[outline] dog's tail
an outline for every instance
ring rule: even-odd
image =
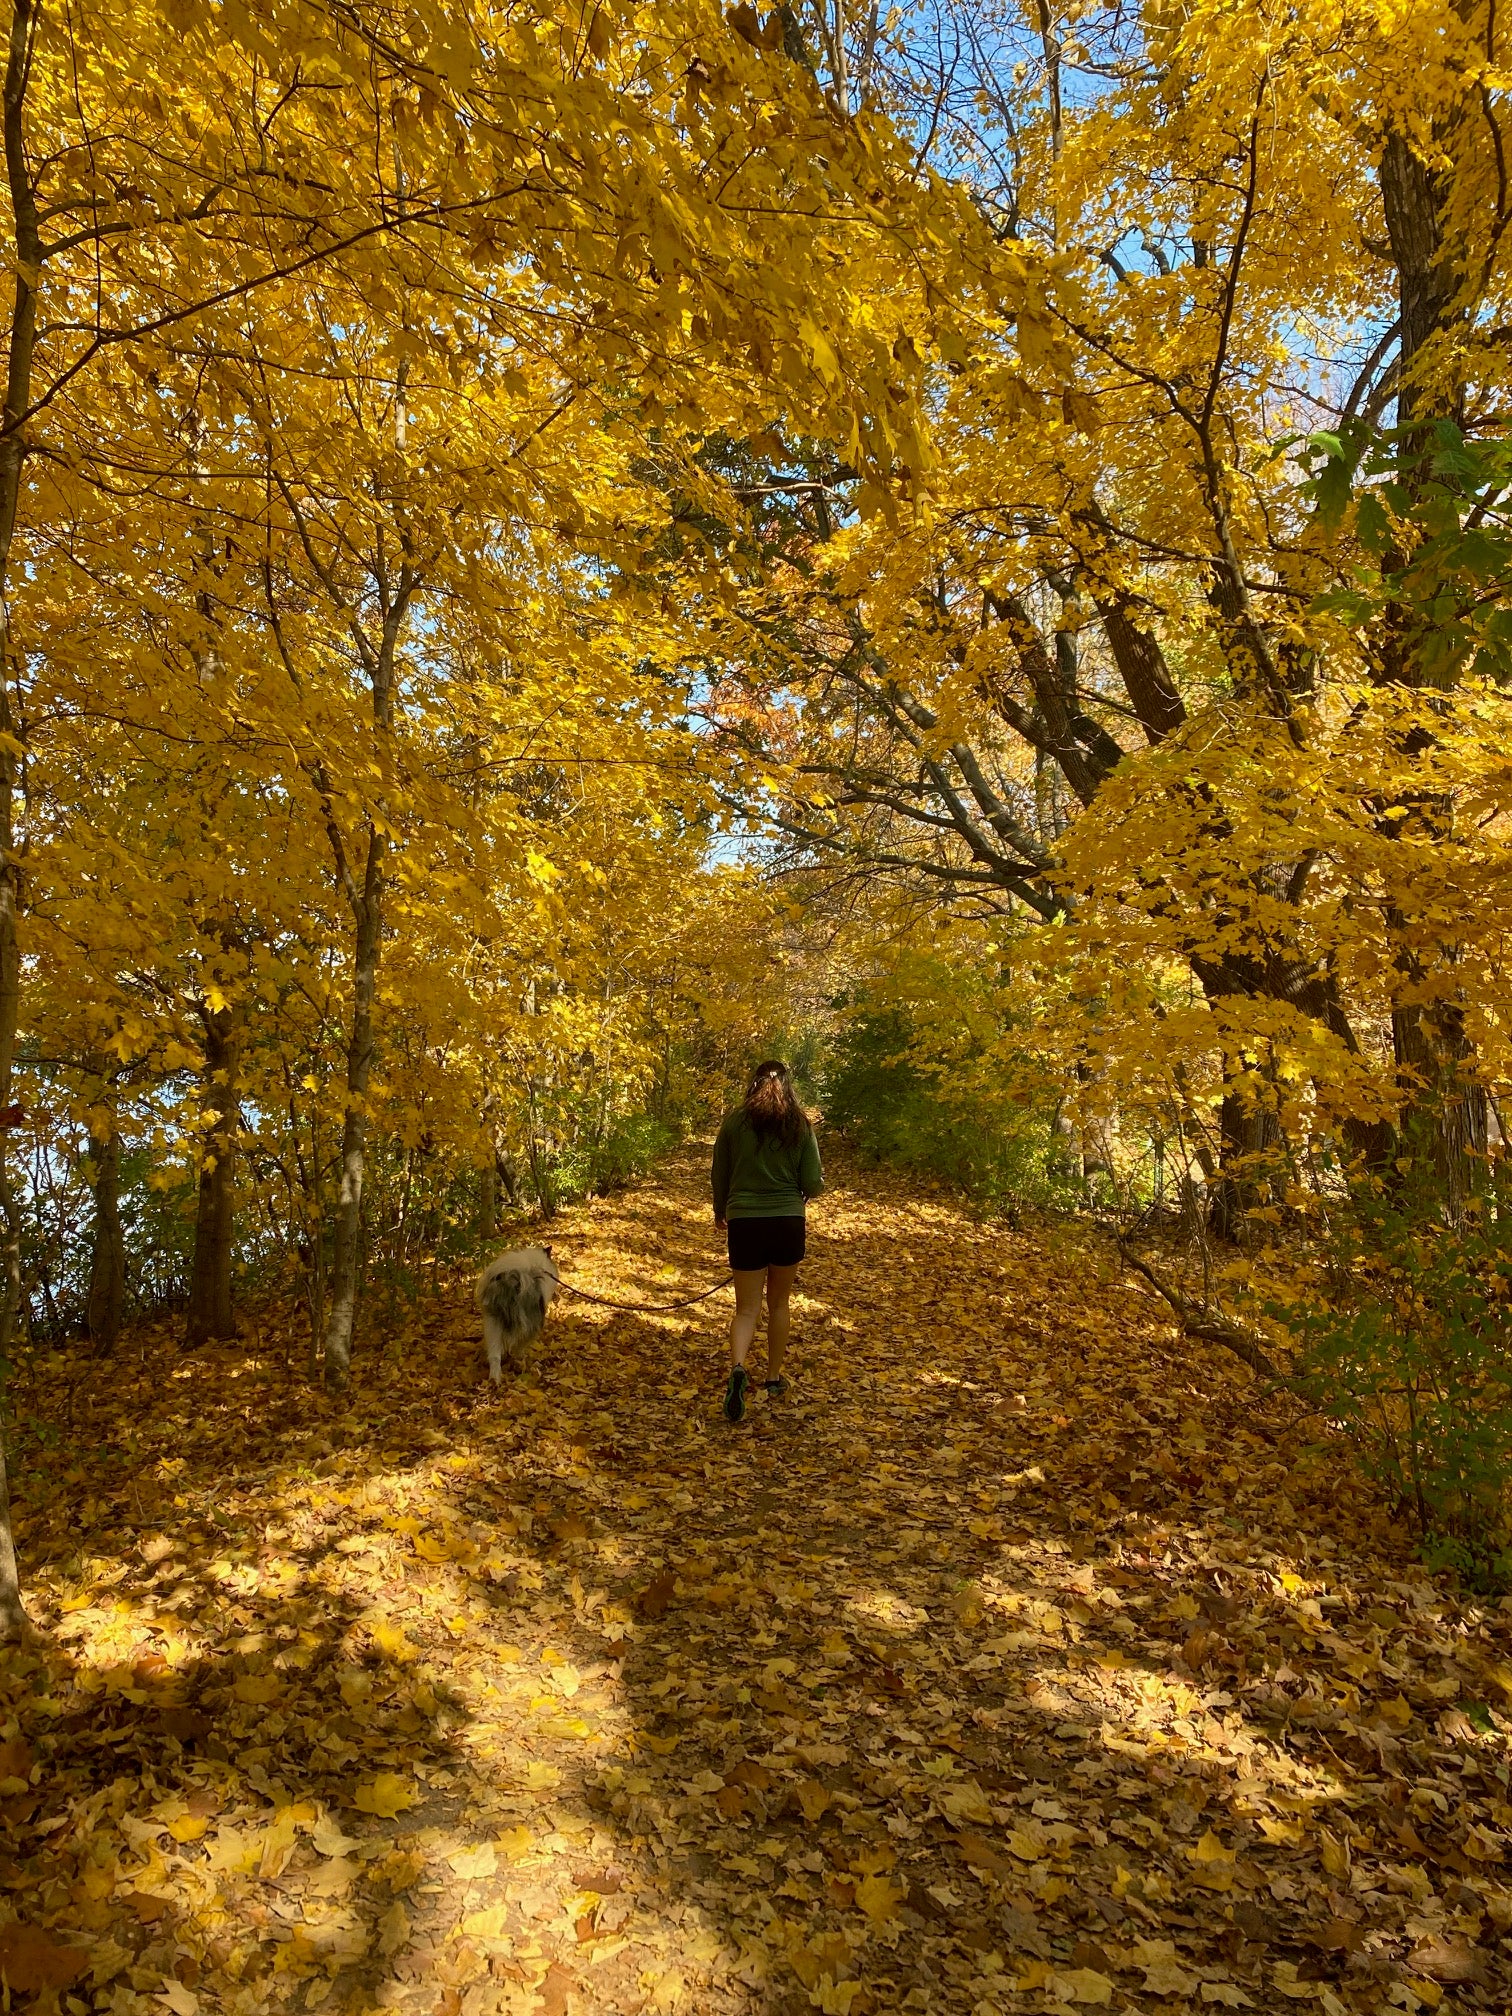
[[[494,1275],[485,1284],[480,1297],[480,1306],[485,1313],[494,1317],[509,1334],[530,1333],[545,1321],[546,1299],[538,1276],[510,1269]]]

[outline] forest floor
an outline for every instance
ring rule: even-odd
[[[467,1287],[451,1286],[358,1355],[349,1405],[323,1398],[271,1317],[237,1345],[182,1359],[167,1327],[131,1337],[109,1367],[52,1359],[17,1385],[19,1541],[37,1640],[0,1670],[0,1973],[20,2006],[139,2015],[387,2008],[438,2016],[935,2011],[1508,2009],[1512,2005],[1509,1615],[1447,1590],[1285,1398],[1261,1399],[1245,1370],[1196,1356],[1090,1230],[982,1228],[951,1201],[877,1172],[848,1173],[816,1208],[796,1319],[793,1393],[731,1429],[719,1415],[728,1294],[677,1315],[630,1316],[559,1302],[536,1373],[496,1395],[485,1381]],[[720,1270],[698,1158],[686,1155],[632,1193],[563,1214],[552,1239],[567,1276],[598,1293],[669,1301]]]

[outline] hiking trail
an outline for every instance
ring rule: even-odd
[[[54,1355],[16,1383],[18,1538],[37,1643],[1,1667],[0,1972],[38,2007],[144,2016],[280,2010],[527,2016],[646,2012],[1205,2010],[1505,2010],[1512,2002],[1507,1780],[1512,1684],[1507,1613],[1435,1582],[1312,1421],[1175,1336],[1164,1312],[1089,1229],[981,1227],[947,1195],[845,1165],[811,1214],[786,1401],[765,1400],[758,1338],[749,1416],[735,1429],[720,1418],[729,1295],[672,1315],[622,1315],[559,1299],[533,1376],[496,1394],[487,1383],[468,1285],[444,1284],[409,1316],[371,1300],[344,1405],[303,1383],[304,1340],[265,1316],[238,1345],[181,1358],[166,1324],[128,1338],[108,1368]],[[567,1211],[546,1232],[565,1275],[595,1293],[653,1301],[691,1292],[724,1268],[692,1150],[628,1194]]]

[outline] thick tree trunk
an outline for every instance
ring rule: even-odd
[[[1450,1003],[1430,1007],[1398,1005],[1392,1017],[1396,1069],[1408,1095],[1401,1136],[1410,1182],[1414,1173],[1429,1180],[1449,1219],[1458,1221],[1470,1197],[1479,1189],[1488,1166],[1489,1110],[1486,1090],[1473,1077],[1474,1054],[1457,1007]]]
[[[96,1171],[93,1185],[94,1211],[91,1264],[86,1310],[86,1325],[93,1354],[101,1358],[114,1352],[122,1324],[125,1277],[124,1241],[119,1211],[120,1142],[112,1113],[107,1137],[96,1145]]]
[[[1400,447],[1403,481],[1413,490],[1426,476],[1431,422],[1463,419],[1464,387],[1456,381],[1424,383],[1422,363],[1464,316],[1459,304],[1461,264],[1445,232],[1445,182],[1406,136],[1393,131],[1384,145],[1379,174],[1387,230],[1397,268],[1400,321],[1399,426],[1407,430]],[[1401,994],[1392,1011],[1393,1046],[1402,1102],[1400,1137],[1405,1182],[1431,1185],[1450,1218],[1458,1217],[1484,1171],[1488,1131],[1487,1097],[1475,1074],[1475,1056],[1460,1009],[1452,998],[1423,1002],[1419,948],[1406,940],[1404,919],[1398,960]],[[1435,683],[1422,664],[1423,614],[1399,606],[1387,614],[1381,656],[1383,676],[1416,689]],[[1408,799],[1426,827],[1449,837],[1453,807],[1432,793]],[[1402,753],[1411,759],[1432,745],[1432,730],[1424,725],[1405,744]]]
[[[235,1338],[237,1331],[232,1303],[236,1134],[239,1122],[237,1088],[240,1034],[233,1009],[202,1012],[205,1029],[204,1095],[209,1121],[201,1157],[193,1264],[185,1333],[185,1347],[195,1347],[209,1341]]]
[[[1248,1214],[1269,1200],[1271,1183],[1270,1158],[1279,1141],[1279,1129],[1274,1115],[1226,1092],[1220,1106],[1220,1159],[1209,1203],[1209,1229],[1212,1236],[1226,1243],[1240,1243]]]
[[[362,890],[355,907],[354,988],[353,1013],[347,1052],[347,1078],[341,1154],[340,1190],[337,1203],[329,1293],[330,1299],[324,1351],[325,1381],[335,1391],[343,1390],[349,1381],[352,1336],[360,1274],[362,1197],[367,1123],[367,1094],[375,1047],[374,1003],[382,939],[385,835],[370,827]]]

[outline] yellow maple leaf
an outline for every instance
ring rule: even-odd
[[[354,1795],[354,1803],[359,1811],[385,1818],[392,1818],[417,1804],[420,1796],[412,1781],[393,1773],[382,1773],[371,1779],[360,1782]]]
[[[906,1892],[902,1886],[894,1884],[881,1874],[873,1874],[862,1879],[855,1888],[855,1903],[875,1924],[882,1924],[896,1916]]]
[[[417,1649],[406,1635],[402,1627],[388,1620],[378,1620],[368,1628],[375,1646],[384,1657],[396,1663],[402,1664],[411,1662],[418,1657]]]
[[[960,1784],[942,1788],[935,1796],[942,1815],[953,1825],[969,1824],[976,1826],[990,1825],[992,1821],[991,1807],[981,1787],[972,1779]]]
[[[248,1674],[239,1677],[234,1683],[233,1692],[237,1700],[250,1705],[268,1705],[277,1699],[282,1691],[282,1681],[274,1674]]]
[[[1187,1853],[1193,1864],[1193,1879],[1202,1886],[1216,1891],[1227,1890],[1234,1882],[1236,1858],[1234,1852],[1227,1848],[1219,1837],[1210,1828]]]

